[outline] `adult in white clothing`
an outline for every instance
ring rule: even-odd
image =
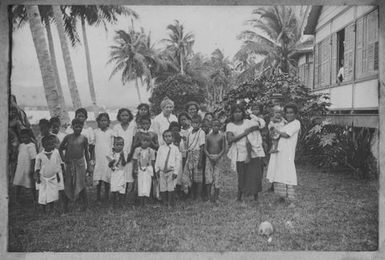
[[[161,145],[165,144],[164,140],[163,139],[163,132],[169,128],[170,123],[174,121],[178,123],[178,120],[176,116],[172,114],[172,112],[174,108],[174,102],[167,97],[165,97],[161,103],[160,106],[162,110],[162,112],[154,118],[153,123],[153,129],[156,134],[157,134],[158,138],[159,145]]]

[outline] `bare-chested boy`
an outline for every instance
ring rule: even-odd
[[[90,158],[88,148],[88,141],[86,137],[81,134],[83,127],[83,122],[75,117],[72,122],[73,133],[65,136],[60,146],[59,151],[62,158],[66,165],[65,169],[64,188],[66,195],[64,201],[64,211],[68,212],[68,200],[75,201],[79,197],[83,202],[83,210],[86,210],[88,203],[86,189],[86,172],[90,170]],[[87,169],[85,164],[85,163],[87,164]]]
[[[207,135],[206,140],[205,149],[205,153],[207,157],[206,164],[206,186],[209,199],[213,202],[217,201],[219,195],[220,181],[220,170],[219,163],[221,158],[225,152],[226,149],[225,136],[218,131],[221,127],[221,122],[217,119],[213,119],[212,124],[212,132]],[[214,184],[214,195],[212,199],[211,192],[212,184]]]

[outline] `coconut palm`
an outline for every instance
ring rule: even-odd
[[[261,71],[265,69],[269,66],[282,72],[287,73],[296,65],[294,60],[290,59],[290,54],[308,42],[301,42],[302,33],[301,28],[302,21],[296,13],[294,8],[287,6],[275,6],[271,7],[264,7],[253,10],[253,14],[258,16],[247,22],[256,30],[247,30],[242,32],[237,38],[243,40],[243,44],[241,48],[235,56],[235,60],[240,64],[250,63],[244,69],[249,72]]]
[[[91,60],[90,56],[88,40],[87,36],[86,23],[90,26],[100,26],[102,23],[107,31],[107,23],[113,24],[118,21],[118,15],[132,16],[130,17],[137,20],[138,14],[133,10],[123,6],[113,5],[73,5],[71,6],[66,6],[69,10],[70,16],[75,19],[79,18],[81,22],[82,31],[83,37],[83,42],[86,56],[87,72],[88,79],[92,103],[95,110],[97,106],[96,101],[96,96],[92,73]],[[76,44],[76,39],[73,39],[72,43]]]
[[[48,108],[51,116],[58,116],[63,118],[63,108],[60,104],[59,97],[56,85],[55,77],[48,48],[40,15],[39,10],[37,6],[27,5],[26,8],[26,13],[29,23],[36,52],[40,69],[42,76],[44,89],[47,101]]]
[[[151,57],[151,51],[148,50],[146,43],[147,37],[143,29],[139,32],[136,31],[131,27],[128,32],[122,30],[118,30],[114,38],[116,44],[110,47],[111,48],[110,57],[108,64],[113,63],[115,64],[112,72],[110,78],[120,71],[122,71],[121,80],[123,84],[124,84],[135,79],[137,93],[139,102],[142,102],[140,94],[138,80],[140,79],[143,83],[143,79],[148,85],[151,81],[152,77],[149,60]]]
[[[173,55],[173,56],[177,58],[179,62],[180,71],[182,75],[185,73],[184,68],[185,58],[192,54],[192,47],[194,43],[194,36],[191,32],[187,33],[184,32],[184,26],[177,20],[175,20],[174,24],[167,25],[167,29],[171,32],[169,32],[169,38],[161,40],[167,44],[167,48]]]

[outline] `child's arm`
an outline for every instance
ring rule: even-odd
[[[138,160],[136,159],[132,159],[133,163],[133,178],[135,179],[137,178],[138,170]]]
[[[35,173],[34,178],[35,180],[39,185],[40,181],[40,174],[41,164],[41,160],[38,156],[35,160],[34,171],[35,169],[34,175]]]
[[[160,161],[159,163],[160,159],[159,160],[160,156],[159,157],[162,147],[160,147],[158,151],[158,153],[155,160],[154,170],[156,174],[157,177],[159,177],[160,165]]]
[[[159,144],[157,135],[154,133],[152,139],[152,146],[154,147],[151,147],[155,150],[158,150],[159,148]]]
[[[222,148],[221,152],[217,155],[216,160],[217,161],[222,157],[226,150],[226,145],[225,138],[224,135],[221,141],[222,143]]]
[[[181,164],[180,165],[181,159],[181,154],[178,148],[177,154],[176,152],[175,163],[175,169],[174,169],[172,178],[175,179],[176,179],[180,170]]]
[[[88,140],[85,136],[84,141],[84,153],[87,166],[87,170],[90,174],[91,173],[90,162],[90,158],[89,149]]]
[[[203,165],[204,148],[204,144],[200,146],[200,152],[199,156],[198,169],[202,169]]]
[[[121,161],[121,165],[124,166],[127,164],[127,163],[124,152],[122,151],[120,155]]]
[[[154,176],[156,176],[155,165],[155,160],[153,160],[152,159],[151,164],[153,168],[153,172]]]

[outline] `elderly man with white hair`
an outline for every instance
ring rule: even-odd
[[[169,128],[170,123],[174,121],[178,122],[177,118],[172,112],[174,108],[174,103],[172,100],[167,97],[165,97],[162,101],[160,105],[162,112],[154,118],[153,122],[153,126],[154,132],[158,135],[158,139],[159,145],[161,145],[165,143],[163,139],[163,132]]]

